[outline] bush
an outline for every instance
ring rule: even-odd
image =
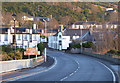
[[[22,58],[22,53],[16,52],[15,56],[15,60],[23,59]]]
[[[4,52],[8,53],[14,49],[9,45],[3,45],[1,46],[2,48],[2,52]]]
[[[7,61],[8,60],[8,56],[6,52],[2,52],[1,55],[2,53],[1,57],[2,55],[2,61]]]
[[[85,48],[92,48],[93,44],[93,42],[91,41],[89,41],[85,43],[82,43],[82,46]]]
[[[111,50],[106,53],[117,54],[117,51],[115,50]]]
[[[39,52],[40,50],[40,55],[42,55],[42,53],[44,50],[43,43],[42,42],[37,45],[38,49]]]
[[[120,55],[120,51],[117,51],[117,54]]]
[[[14,60],[14,48],[9,45],[3,45],[1,46],[2,48],[2,61],[13,60]],[[24,50],[23,48],[16,48],[15,58],[16,60],[21,59],[22,59],[23,54]]]
[[[80,43],[74,43],[70,45],[70,48],[81,48],[81,47]]]

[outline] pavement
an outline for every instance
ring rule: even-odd
[[[42,66],[37,66],[36,68],[23,70],[24,71],[19,71],[14,73],[8,74],[2,76],[2,79],[8,82],[9,81],[8,80],[13,82],[13,81],[22,82],[41,82],[39,83],[45,82],[45,83],[50,81],[50,82],[54,83],[53,82],[59,83],[60,82],[76,82],[81,83],[85,82],[98,83],[114,83],[118,82],[118,77],[116,73],[113,69],[111,65],[117,65],[113,63],[112,63],[102,60],[93,57],[85,56],[87,55],[77,54],[71,54],[59,51],[48,49],[47,50],[47,55],[55,59],[49,59],[49,62],[41,65],[44,65]],[[7,80],[5,79],[9,79]]]

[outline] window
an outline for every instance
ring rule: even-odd
[[[8,35],[5,35],[4,37],[4,41],[8,41]]]
[[[27,40],[27,35],[24,35],[24,40]]]
[[[61,35],[59,35],[59,38],[61,38]]]
[[[28,46],[25,46],[25,50],[27,47]]]
[[[36,35],[34,35],[34,40],[36,40]]]
[[[18,36],[18,40],[21,40],[21,38],[19,34]]]
[[[32,35],[30,33],[30,42],[32,42]]]
[[[62,41],[60,39],[59,44],[60,45],[62,45]]]

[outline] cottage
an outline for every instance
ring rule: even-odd
[[[40,44],[40,33],[36,32],[36,30],[31,28],[16,28],[16,36],[15,34],[16,41],[16,45],[17,47],[26,49],[28,47],[35,47],[39,42]],[[14,33],[15,29],[11,27],[12,28],[0,28],[0,32],[1,30],[0,35],[0,45],[11,45],[15,42],[13,41],[14,39]]]
[[[64,50],[68,48],[69,46],[70,40],[70,36],[63,36],[61,31],[59,31],[59,32],[52,36],[49,36],[48,39],[48,47],[54,49],[60,50]]]
[[[75,23],[71,25],[71,29],[89,29],[89,27],[94,26],[97,28],[101,29],[102,27],[103,26],[99,23],[95,21],[77,21],[79,22],[75,22]]]

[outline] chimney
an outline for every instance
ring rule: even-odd
[[[30,29],[30,34],[32,34],[32,26]]]
[[[33,24],[33,29],[36,30],[36,24]]]

